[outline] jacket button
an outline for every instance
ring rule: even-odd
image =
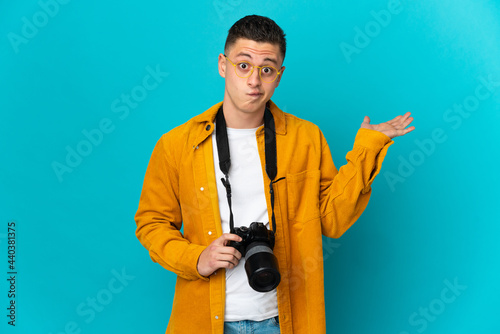
[[[204,191],[204,187],[201,187],[200,190],[203,191]]]
[[[212,235],[212,231],[209,231],[208,234],[211,235]]]
[[[219,319],[219,317],[217,316],[215,316],[215,319]]]
[[[210,124],[206,126],[206,130],[209,131],[211,129],[211,125]]]

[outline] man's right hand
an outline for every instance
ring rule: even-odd
[[[234,234],[225,233],[220,237],[213,241],[200,255],[197,266],[198,271],[200,275],[207,277],[220,268],[232,269],[238,264],[241,257],[241,253],[233,247],[229,246],[226,246],[229,241],[234,241],[241,242],[242,238]]]

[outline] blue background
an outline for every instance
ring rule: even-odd
[[[200,2],[130,1],[114,2],[72,1],[54,6],[52,0],[0,2],[0,201],[1,333],[164,333],[170,314],[176,276],[153,263],[135,236],[134,220],[146,167],[155,142],[164,133],[223,99],[224,81],[217,72],[217,56],[222,51],[227,31],[238,18],[253,13],[272,17],[286,32],[288,41],[284,78],[272,99],[284,110],[319,124],[329,142],[336,165],[342,166],[365,114],[378,124],[410,110],[414,114],[416,131],[395,141],[373,186],[372,200],[360,220],[339,240],[325,240],[325,269],[327,333],[500,333],[498,300],[500,296],[498,188],[498,130],[500,106],[500,2],[481,0],[400,1],[397,11],[380,24],[374,18],[389,6],[387,1],[263,1],[221,0]],[[17,223],[17,327],[7,326],[7,222]],[[79,148],[87,155],[58,177],[53,164],[67,165],[68,151]],[[140,88],[150,68],[164,73],[154,89],[147,91]],[[109,129],[89,147],[83,133],[97,128],[105,121]],[[120,96],[147,93],[126,113]],[[471,112],[464,117],[450,109],[466,103]],[[498,82],[486,89],[480,78]],[[358,50],[350,55],[344,51],[347,44]],[[446,289],[449,284],[460,286],[455,292]],[[88,305],[97,299],[97,312]]]

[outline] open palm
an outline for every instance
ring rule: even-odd
[[[413,117],[410,117],[411,113],[409,111],[403,115],[400,115],[389,121],[383,123],[377,124],[370,124],[370,118],[366,115],[361,125],[361,128],[372,129],[381,132],[385,134],[392,139],[393,138],[404,135],[414,130],[416,128],[413,126],[408,127],[411,122],[413,121]]]

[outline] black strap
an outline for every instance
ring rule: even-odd
[[[219,161],[219,166],[225,177],[225,179],[221,177],[221,180],[226,189],[227,197],[230,213],[230,233],[234,233],[234,225],[232,208],[231,201],[231,187],[228,176],[229,171],[231,163],[230,158],[228,138],[227,132],[227,128],[225,120],[223,113],[222,106],[221,106],[217,114],[216,119],[216,139],[218,151]]]
[[[265,144],[265,150],[266,172],[270,180],[269,189],[271,202],[272,212],[272,228],[275,233],[276,231],[276,225],[274,209],[274,200],[273,181],[277,175],[277,162],[276,139],[275,124],[273,116],[269,109],[266,107],[264,118]]]
[[[219,160],[219,165],[221,170],[226,177],[228,175],[231,163],[230,160],[229,146],[228,139],[226,122],[223,114],[223,110],[221,106],[216,116],[216,138],[218,150]]]
[[[219,160],[219,166],[225,177],[225,179],[221,177],[221,180],[226,189],[227,196],[230,213],[230,232],[234,233],[234,223],[231,202],[231,187],[228,176],[230,167],[231,166],[227,128],[223,112],[223,107],[221,106],[216,116],[216,138]],[[277,162],[275,125],[273,116],[269,109],[266,107],[264,118],[265,144],[265,150],[266,172],[270,180],[269,189],[271,199],[272,213],[272,230],[276,232],[276,226],[274,210],[274,193],[272,184],[277,175]]]

